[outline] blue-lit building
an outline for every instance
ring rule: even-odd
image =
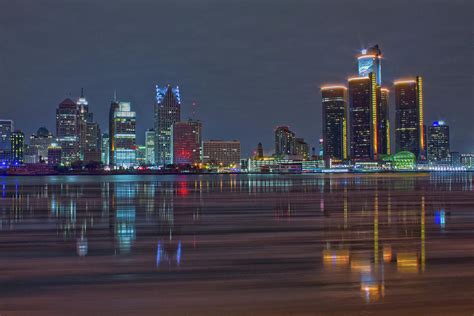
[[[167,87],[161,88],[156,85],[155,115],[154,119],[155,139],[155,165],[162,166],[172,163],[171,144],[171,129],[173,124],[180,121],[180,114],[181,102],[179,90],[179,87],[173,88],[169,84]]]
[[[125,168],[127,169],[136,165],[136,112],[132,111],[130,102],[119,102],[117,108],[113,113],[113,132],[112,136],[114,140],[113,157],[113,161],[115,168]]]
[[[0,119],[0,167],[9,165],[11,163],[12,155],[12,148],[11,137],[13,130],[13,120],[6,120]]]
[[[377,85],[381,86],[381,65],[382,53],[378,45],[373,46],[367,49],[363,49],[358,57],[358,69],[359,77],[368,77],[370,73],[374,73],[376,75],[376,79]]]
[[[16,130],[12,133],[11,138],[11,151],[12,153],[11,158],[12,164],[17,166],[21,165],[25,162],[24,161],[25,137],[23,132],[19,130]]]

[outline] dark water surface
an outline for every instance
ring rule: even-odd
[[[0,178],[0,315],[166,315],[170,314],[213,315],[474,315],[474,205],[473,174],[464,173],[445,175],[424,174],[361,175],[248,175],[180,176],[76,176]]]

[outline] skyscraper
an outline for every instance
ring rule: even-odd
[[[84,96],[83,89],[81,89],[81,94],[80,98],[76,102],[79,113],[78,129],[79,131],[80,154],[81,160],[87,161],[89,157],[85,157],[87,149],[86,150],[87,145],[86,143],[88,126],[87,125],[93,121],[93,114],[89,112],[88,102]]]
[[[110,141],[109,134],[107,133],[103,133],[101,137],[101,160],[104,165],[110,165],[110,155],[109,157],[110,152],[110,148],[109,141]]]
[[[0,119],[0,167],[8,165],[11,163],[12,154],[11,137],[13,130],[13,120],[8,120]]]
[[[331,159],[344,160],[348,158],[347,147],[347,88],[343,86],[326,86],[321,88],[322,100],[322,118],[323,122],[322,127],[324,160],[328,161]]]
[[[146,150],[145,157],[146,155],[145,161],[147,165],[155,165],[155,130],[153,129],[148,129],[145,133],[145,144]]]
[[[280,157],[287,155],[295,155],[295,133],[290,130],[288,126],[278,126],[275,130],[275,156]]]
[[[101,141],[101,131],[98,123],[92,122],[86,122],[85,127],[86,128],[84,136],[83,151],[84,156],[83,159],[86,162],[101,162],[101,150],[102,146]]]
[[[370,73],[368,77],[357,77],[349,78],[349,96],[350,118],[350,133],[351,159],[355,161],[369,161],[378,159],[378,118],[377,111],[378,107],[377,96],[377,85],[374,73]]]
[[[130,102],[119,102],[118,107],[113,114],[113,134],[112,132],[114,143],[113,158],[114,166],[117,168],[129,168],[136,165],[136,113],[132,111]]]
[[[378,113],[378,124],[379,132],[378,134],[379,138],[378,142],[379,146],[379,154],[384,155],[390,155],[390,132],[389,109],[389,90],[385,88],[380,88],[379,106]]]
[[[202,126],[200,122],[190,120],[187,122],[177,122],[172,125],[172,158],[173,164],[183,165],[184,164],[195,164],[200,162],[201,132]]]
[[[173,88],[169,85],[165,88],[156,87],[155,120],[155,161],[156,165],[161,166],[172,163],[171,156],[171,128],[173,124],[180,121],[180,113],[181,101],[178,87]]]
[[[259,142],[257,146],[256,159],[262,159],[264,156],[263,146],[261,142]]]
[[[115,114],[119,109],[119,103],[114,95],[114,99],[111,103],[109,110],[109,165],[114,166],[115,164],[114,158],[115,156],[114,151],[115,153]]]
[[[303,160],[307,160],[309,158],[310,152],[309,144],[305,142],[306,141],[302,138],[295,138],[295,155],[300,156]]]
[[[60,103],[58,108],[56,111],[56,131],[58,142],[62,150],[61,158],[63,164],[68,165],[75,161],[80,160],[80,112],[76,103],[68,98]]]
[[[433,123],[433,125],[428,128],[428,138],[427,157],[430,162],[450,162],[450,153],[449,130],[449,126],[443,121],[438,121]]]
[[[421,160],[425,159],[425,143],[423,111],[423,100],[422,77],[418,76],[414,79],[398,81],[394,82],[395,88],[396,109],[395,124],[396,152],[403,151],[411,151],[417,158]]]
[[[23,132],[19,130],[15,130],[11,135],[12,160],[12,164],[16,165],[20,165],[24,163],[25,138]]]
[[[376,77],[376,81],[377,85],[381,86],[381,65],[382,53],[378,45],[373,46],[367,49],[363,49],[358,57],[358,69],[359,77],[368,77],[370,73],[374,73]]]

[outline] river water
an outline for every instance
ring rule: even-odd
[[[156,176],[84,176],[0,177],[0,315],[11,315],[332,315],[472,315],[474,311],[474,204],[473,175],[469,173],[452,174],[224,175]]]

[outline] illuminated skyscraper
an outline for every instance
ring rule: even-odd
[[[169,84],[167,87],[163,88],[156,86],[155,121],[155,164],[161,166],[172,163],[171,152],[171,128],[173,124],[180,121],[180,113],[181,101],[178,87],[173,88]]]
[[[350,119],[350,133],[351,159],[355,161],[369,161],[378,159],[378,117],[377,86],[375,74],[370,73],[368,77],[357,77],[349,78],[349,97]]]
[[[310,147],[308,143],[307,144],[303,138],[295,138],[295,151],[294,149],[295,155],[296,155],[300,157],[304,160],[306,160],[309,158],[310,152]]]
[[[376,79],[377,85],[381,86],[381,65],[382,53],[377,44],[374,46],[367,49],[363,49],[358,57],[358,69],[359,77],[368,77],[370,73],[374,73],[376,75]]]
[[[136,112],[132,111],[130,102],[119,102],[117,110],[113,114],[113,131],[114,147],[113,153],[114,155],[113,160],[115,168],[127,168],[134,167],[136,163]]]
[[[236,140],[231,141],[215,140],[208,141],[204,141],[202,150],[203,154],[203,163],[215,166],[229,167],[234,168],[238,168],[240,164],[240,141]]]
[[[119,107],[119,103],[114,95],[114,101],[112,101],[109,110],[109,165],[114,166],[115,164],[114,157],[116,156],[114,155],[115,149],[115,121],[114,116],[115,118],[115,112],[118,111]]]
[[[146,152],[145,154],[146,158],[145,160],[147,165],[155,165],[155,130],[153,129],[148,129],[145,133],[145,142]]]
[[[200,122],[190,120],[187,122],[177,122],[172,125],[172,149],[171,151],[173,164],[181,165],[190,164],[195,164],[200,162],[201,132],[202,126]]]
[[[40,127],[35,134],[31,135],[29,140],[30,144],[30,153],[34,153],[35,156],[37,156],[33,161],[41,162],[46,163],[48,158],[48,149],[51,145],[57,141],[49,131],[46,127]]]
[[[108,133],[103,133],[101,137],[101,160],[104,165],[109,165],[110,163],[110,159],[109,155],[110,151],[110,146],[109,144],[110,138]]]
[[[85,127],[84,139],[83,146],[83,153],[84,155],[83,160],[86,162],[101,162],[101,150],[102,146],[101,141],[101,131],[98,123],[92,122],[86,122]]]
[[[13,120],[6,120],[0,119],[0,167],[8,165],[11,163],[12,154],[11,137],[13,130]]]
[[[288,126],[278,126],[275,130],[275,156],[282,157],[286,155],[295,155],[295,133],[290,130]]]
[[[323,145],[324,147],[323,152],[325,161],[329,162],[330,159],[334,159],[342,161],[348,158],[347,145],[348,147],[347,136],[347,88],[343,86],[327,86],[321,88],[322,100],[322,123]]]
[[[450,153],[449,130],[449,126],[443,121],[438,121],[433,123],[433,125],[428,128],[428,143],[427,152],[428,160],[432,162],[450,162]]]
[[[19,130],[15,130],[11,135],[12,160],[12,164],[16,165],[20,165],[24,163],[24,158],[25,140],[24,133]]]
[[[80,125],[81,115],[77,104],[69,98],[67,98],[59,104],[59,106],[56,112],[56,131],[58,142],[62,150],[61,160],[64,165],[70,165],[72,162],[80,160]]]
[[[423,120],[423,101],[422,78],[419,76],[414,79],[410,80],[395,81],[396,112],[395,121],[396,152],[403,151],[410,151],[418,158],[416,159],[424,160],[426,155],[425,150],[425,130]]]
[[[380,88],[379,105],[378,114],[379,124],[378,122],[379,128],[379,138],[378,142],[379,146],[379,154],[384,155],[390,155],[390,132],[389,109],[389,90],[385,88]]]

